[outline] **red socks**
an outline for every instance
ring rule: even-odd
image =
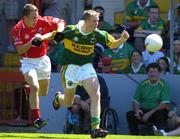
[[[40,110],[38,109],[32,109],[31,112],[32,120],[34,121],[39,118],[40,118]]]

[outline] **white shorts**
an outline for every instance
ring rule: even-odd
[[[21,64],[21,70],[23,74],[24,74],[28,72],[33,69],[34,70],[36,70],[37,74],[38,80],[49,79],[50,79],[51,69],[51,63],[49,57],[45,55],[46,56],[43,56],[39,58],[25,58],[25,57],[20,60]]]
[[[90,63],[86,63],[88,64],[85,64],[81,66],[71,64],[67,66],[65,66],[63,67],[61,73],[62,71],[62,82],[65,87],[69,89],[75,88],[77,85],[81,85],[83,83],[81,83],[82,81],[92,77],[96,77],[97,79],[97,75],[95,70],[94,69],[92,64]]]
[[[15,0],[0,0],[0,14],[3,14],[1,13],[6,14],[3,16],[5,16],[7,20],[11,20],[18,19],[18,2]]]

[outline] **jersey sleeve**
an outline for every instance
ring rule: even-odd
[[[164,80],[163,82],[163,87],[161,93],[161,103],[170,103],[170,93],[169,95],[170,90],[168,85]]]
[[[141,102],[141,84],[139,85],[138,86],[136,89],[133,99],[133,101],[139,104],[141,104],[142,100]]]
[[[106,46],[110,47],[110,46],[114,41],[115,40],[114,37],[107,32],[105,31],[100,31],[99,29],[98,33],[99,32],[97,37],[97,41],[103,45]]]

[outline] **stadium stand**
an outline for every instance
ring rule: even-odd
[[[164,3],[164,0],[155,0],[155,2],[159,5],[160,9],[160,16],[166,23],[167,21],[167,14],[170,7],[170,3],[168,2]],[[126,11],[125,12],[126,8],[125,7],[124,10],[117,12],[114,13],[114,23],[120,25],[125,23],[125,19],[124,19]],[[126,6],[127,7],[128,4],[132,1],[134,0],[125,0]],[[179,2],[177,1],[179,0],[175,0],[175,3]]]
[[[24,119],[22,119],[24,111],[22,108],[23,108],[23,101],[22,97],[24,90],[23,92],[24,79],[22,75],[18,72],[0,72],[0,111],[0,125],[9,125],[20,126],[31,125],[30,115],[28,118]],[[18,89],[16,88],[20,88],[20,90],[18,92],[14,90]],[[16,106],[19,106],[18,111],[17,111]],[[17,113],[18,113],[19,118],[17,120]],[[28,108],[26,110],[28,113]],[[18,95],[15,93],[19,93]],[[18,105],[14,105],[18,103]],[[16,100],[15,98],[16,95]],[[18,102],[15,102],[16,101]]]

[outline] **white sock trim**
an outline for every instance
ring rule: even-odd
[[[164,130],[160,130],[163,135],[163,136],[167,136],[167,134]]]

